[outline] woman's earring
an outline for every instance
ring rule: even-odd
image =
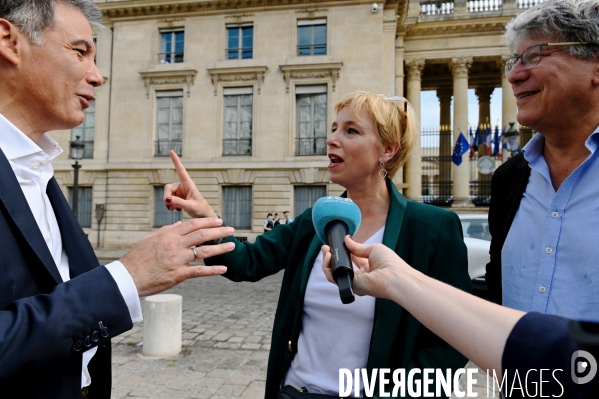
[[[379,170],[379,177],[384,180],[386,177],[388,173],[385,169],[385,165],[382,159],[381,159],[379,164],[381,168],[381,170]]]

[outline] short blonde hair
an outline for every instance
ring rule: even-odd
[[[334,106],[337,113],[344,107],[349,105],[353,116],[357,117],[362,109],[368,112],[375,121],[376,130],[381,148],[398,143],[399,150],[385,165],[389,178],[393,178],[397,171],[402,167],[414,145],[418,135],[418,123],[414,112],[407,100],[400,97],[389,97],[364,91],[358,91],[345,96]]]

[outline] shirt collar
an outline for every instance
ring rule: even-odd
[[[540,157],[543,153],[545,139],[540,133],[536,133],[528,143],[524,146],[522,150],[524,154],[524,158],[530,163],[531,163]],[[599,127],[597,127],[593,133],[589,136],[585,142],[585,145],[592,156],[597,149],[599,145]]]
[[[44,153],[51,161],[63,152],[63,150],[56,141],[51,138],[46,132],[37,144],[34,142],[0,113],[0,147],[9,161],[30,155]]]

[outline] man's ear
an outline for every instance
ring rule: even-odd
[[[19,63],[19,48],[18,43],[25,39],[25,38],[12,23],[4,19],[0,19],[0,62],[2,63],[7,62],[16,65]]]
[[[592,82],[594,85],[599,87],[599,59],[596,57],[593,71]]]

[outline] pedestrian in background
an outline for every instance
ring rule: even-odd
[[[264,232],[266,232],[271,230],[274,228],[273,217],[272,213],[268,213],[267,216],[267,218],[264,223]]]
[[[285,220],[285,224],[289,224],[293,222],[293,220],[290,216],[290,215],[289,211],[284,211],[283,215],[284,215]]]

